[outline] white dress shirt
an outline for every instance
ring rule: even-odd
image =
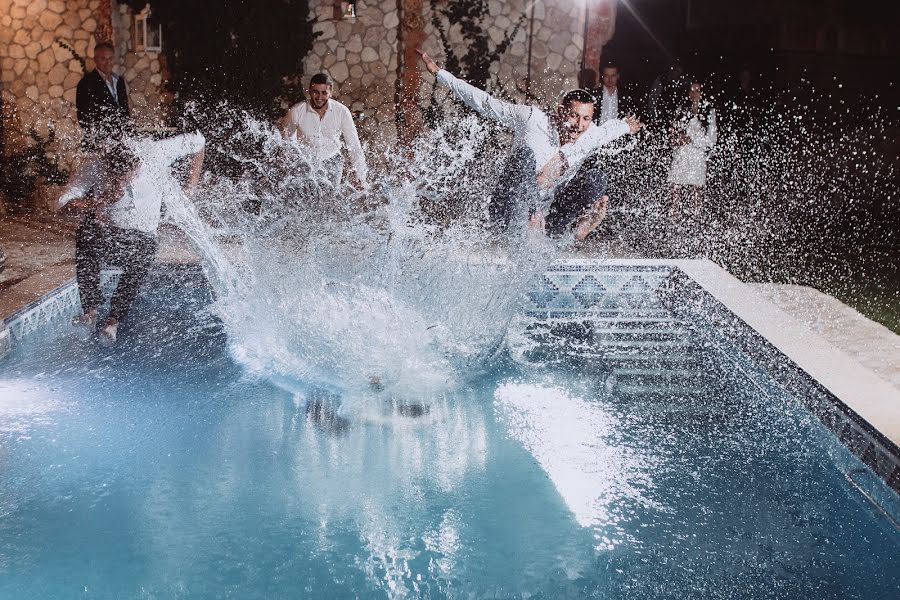
[[[115,100],[118,104],[118,97],[117,86],[120,76],[114,73],[110,73],[110,78],[108,81],[101,72],[101,77]]]
[[[606,87],[602,86],[599,123],[602,124],[610,120],[618,118],[618,88],[611,93],[609,93]]]
[[[104,209],[109,215],[111,224],[119,228],[136,230],[155,235],[160,219],[162,202],[168,197],[183,194],[181,187],[171,174],[170,167],[177,159],[197,153],[205,146],[205,138],[199,133],[180,135],[161,140],[144,139],[128,141],[128,146],[141,159],[138,171],[125,189],[121,198]],[[74,198],[82,197],[93,188],[96,196],[109,181],[102,159],[93,154],[83,165],[69,183],[58,201],[59,208]]]
[[[350,110],[339,102],[329,98],[324,116],[320,117],[318,113],[305,101],[297,104],[288,111],[286,120],[285,135],[290,136],[295,135],[312,149],[317,160],[323,162],[341,154],[341,137],[349,152],[355,172],[360,181],[365,182],[367,175],[367,167],[364,155]]]
[[[629,126],[622,120],[614,119],[601,126],[592,125],[573,143],[568,143],[561,147],[557,130],[549,116],[537,107],[506,102],[493,97],[485,91],[473,86],[444,70],[440,70],[436,75],[437,81],[449,87],[454,94],[467,105],[482,115],[497,121],[513,131],[515,146],[527,146],[534,154],[537,174],[557,153],[562,153],[571,169],[576,167],[597,148],[629,132]]]

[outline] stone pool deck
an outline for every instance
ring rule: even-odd
[[[765,283],[750,283],[749,287],[799,323],[854,359],[861,366],[900,391],[900,336],[832,297],[810,287]],[[0,318],[35,300],[74,277],[74,238],[75,222],[61,219],[16,219],[0,218],[0,244],[7,255],[6,268],[0,275]],[[162,227],[159,261],[166,263],[190,263],[198,259],[182,234],[176,228]],[[626,247],[596,243],[571,253],[568,258],[596,258],[641,259],[640,255]]]

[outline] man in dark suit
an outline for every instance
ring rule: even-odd
[[[88,153],[97,153],[102,145],[109,142],[110,138],[118,138],[130,129],[131,123],[127,89],[123,78],[113,72],[115,54],[113,44],[103,41],[95,47],[94,57],[96,68],[84,75],[77,86],[76,95],[77,118],[82,130],[82,150]]]
[[[619,85],[620,72],[618,67],[615,63],[607,61],[601,68],[600,73],[601,87],[590,90],[596,98],[595,120],[596,124],[602,124],[611,119],[615,119],[633,112],[635,107],[628,94],[624,93]]]

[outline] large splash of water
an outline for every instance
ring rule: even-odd
[[[388,390],[394,395],[418,398],[446,390],[480,371],[501,345],[508,325],[534,274],[543,270],[554,252],[545,236],[520,228],[498,240],[478,217],[490,185],[490,167],[481,178],[473,176],[480,158],[475,151],[490,133],[473,117],[453,122],[454,133],[436,129],[403,154],[387,152],[380,159],[382,176],[366,194],[333,185],[300,145],[248,116],[229,139],[228,150],[236,175],[209,177],[191,199],[174,199],[168,206],[168,218],[185,231],[198,249],[217,297],[217,312],[227,327],[234,355],[247,367],[283,383],[302,381],[341,390],[342,394],[367,393],[374,388]],[[456,202],[456,220],[438,224],[426,208],[440,202]]]

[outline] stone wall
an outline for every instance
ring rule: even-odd
[[[361,137],[371,139],[376,136],[385,136],[389,139],[395,137],[394,108],[398,58],[397,36],[399,21],[396,0],[380,2],[359,2],[359,15],[355,18],[334,19],[334,0],[310,0],[310,12],[317,20],[313,30],[320,33],[303,65],[306,79],[321,71],[327,72],[335,80],[334,97],[355,112],[361,112],[364,117],[358,124]]]
[[[132,53],[131,12],[126,6],[119,6],[116,0],[0,0],[0,90],[3,102],[4,141],[7,151],[15,151],[28,142],[27,132],[32,126],[44,137],[51,128],[57,132],[56,152],[64,166],[71,166],[79,151],[80,133],[76,120],[75,107],[76,86],[83,74],[82,66],[65,44],[87,60],[87,69],[93,68],[92,58],[99,24],[101,2],[112,3],[112,27],[119,65],[116,71],[123,75],[129,89],[132,108],[139,125],[147,126],[158,123],[162,117],[160,105],[164,69],[157,53]]]
[[[577,87],[577,76],[580,69],[583,43],[584,15],[584,3],[567,0],[545,0],[534,3],[530,93],[538,98],[539,104],[550,105],[556,102],[561,91]],[[531,0],[489,0],[490,17],[484,25],[490,38],[490,46],[493,50],[524,15],[524,21],[505,54],[493,66],[492,75],[494,80],[487,85],[495,93],[502,92],[519,101],[525,101],[524,80],[528,75],[529,9]],[[439,64],[443,64],[444,55],[437,33],[433,28],[430,3],[426,2],[426,29],[429,42],[425,48]],[[463,37],[457,26],[449,31],[451,44],[456,55],[461,56],[466,52]],[[432,79],[427,77],[422,85],[430,87]]]
[[[363,137],[395,139],[395,98],[398,75],[398,0],[358,0],[358,17],[335,19],[335,0],[310,0],[311,13],[318,19],[314,30],[321,33],[305,63],[306,78],[320,71],[327,71],[335,81],[335,98],[364,115],[359,127]],[[576,87],[583,46],[584,4],[570,0],[545,0],[535,5],[531,68],[532,82],[531,92],[541,104],[551,105],[557,100],[561,91]],[[495,66],[495,78],[506,95],[524,101],[525,95],[519,91],[528,72],[528,43],[529,25],[527,17],[506,53]],[[490,15],[485,24],[492,48],[501,42],[530,4],[528,0],[489,0]],[[441,65],[445,57],[437,33],[433,28],[429,0],[423,0],[422,20],[427,41],[425,48]],[[434,79],[429,75],[423,76],[418,101],[424,106],[430,101]],[[464,41],[458,26],[448,31],[455,50],[461,56],[465,51]]]

